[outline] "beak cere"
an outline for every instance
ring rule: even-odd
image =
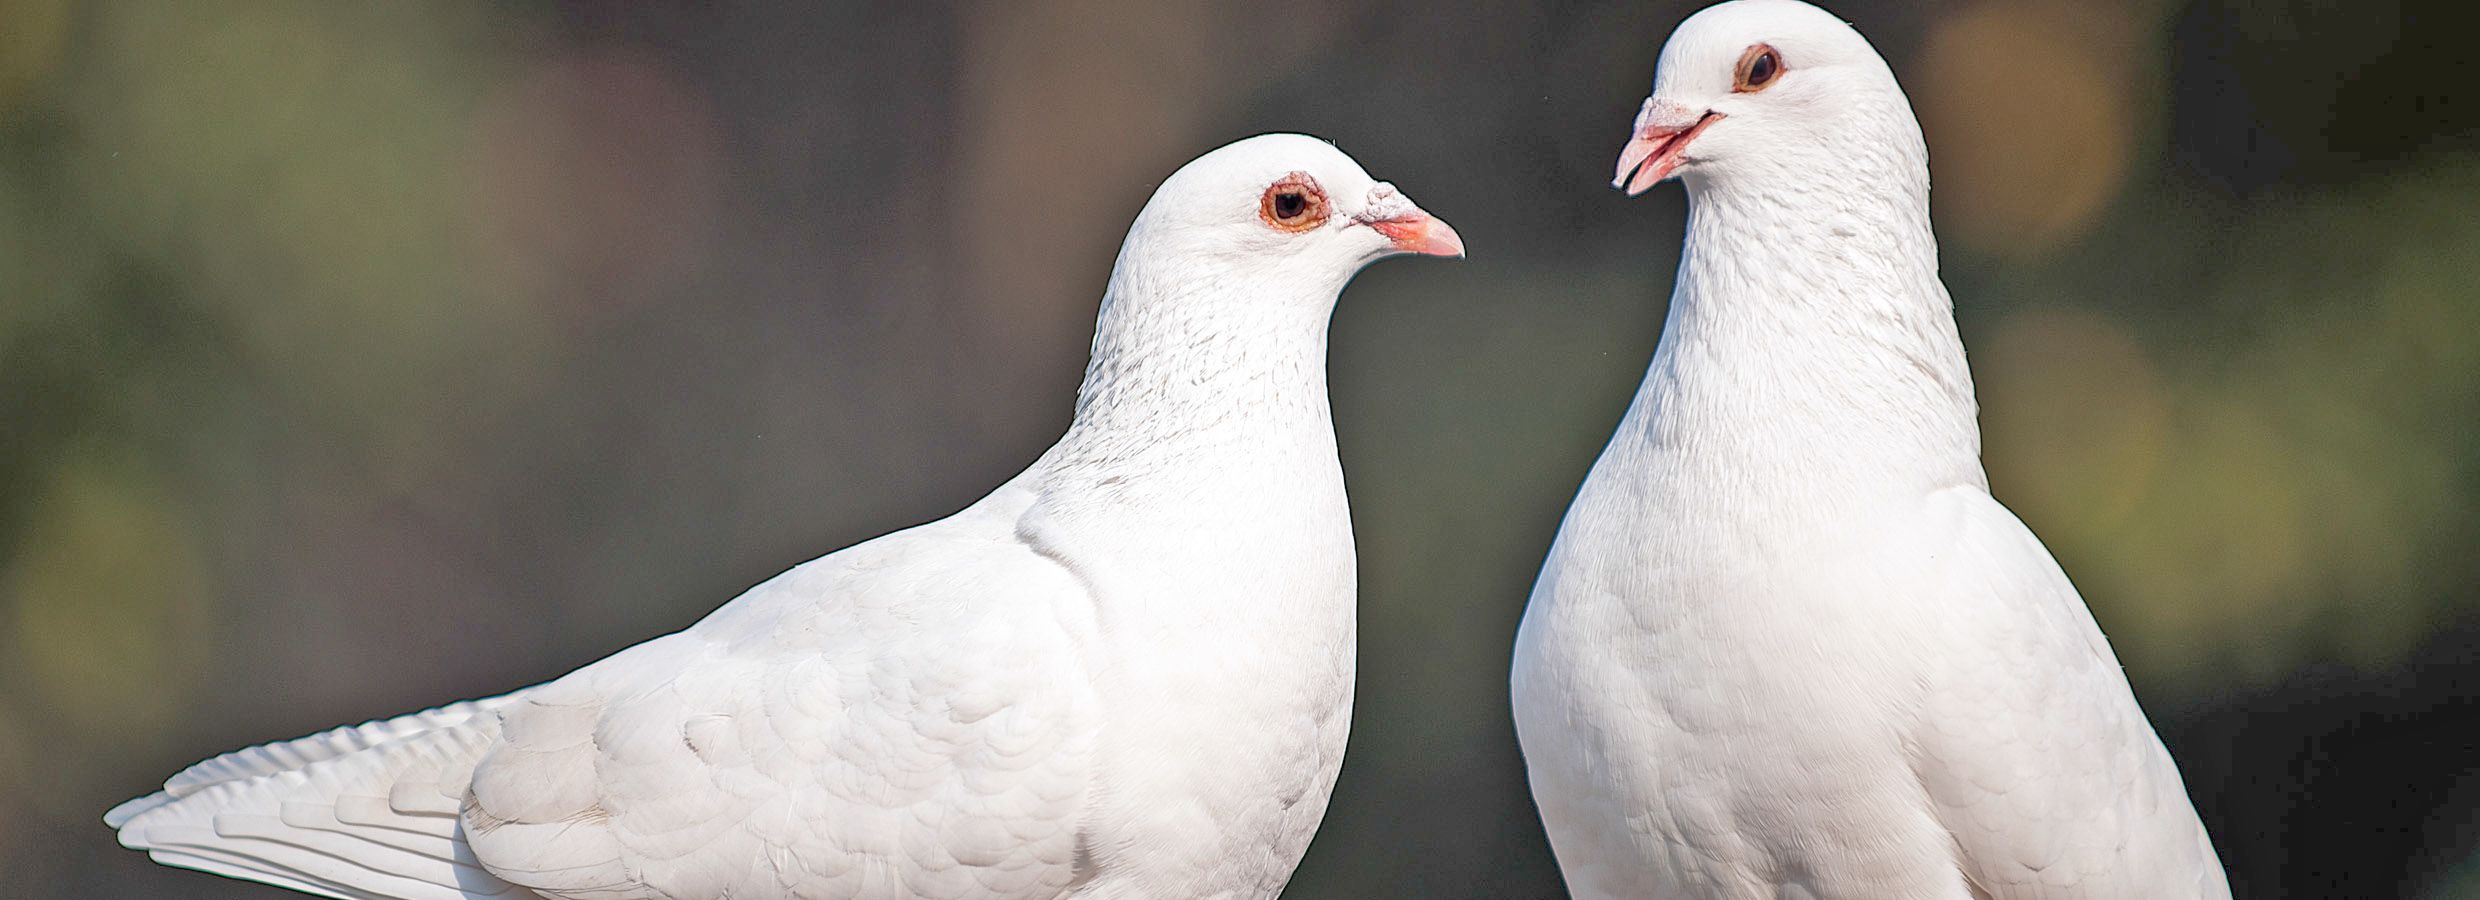
[[[1694,113],[1676,103],[1649,98],[1638,118],[1635,132],[1620,155],[1613,186],[1624,189],[1627,195],[1634,196],[1671,176],[1684,161],[1686,148],[1696,136],[1723,116],[1713,112]]]
[[[1354,218],[1355,223],[1368,226],[1388,238],[1396,251],[1459,258],[1465,255],[1464,245],[1456,231],[1445,222],[1425,212],[1401,194],[1391,184],[1380,182],[1370,190],[1363,211]]]

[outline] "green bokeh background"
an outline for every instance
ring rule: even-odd
[[[1685,203],[1675,187],[1627,202],[1604,185],[1663,38],[1694,3],[1352,2],[525,4],[0,0],[0,883],[6,896],[246,898],[282,893],[156,866],[114,845],[99,813],[190,761],[228,748],[532,683],[688,622],[751,583],[832,548],[953,511],[1029,461],[1065,424],[1096,298],[1121,231],[1156,181],[1192,155],[1251,132],[1298,129],[1331,138],[1463,232],[1471,260],[1382,264],[1355,282],[1334,322],[1334,403],[1363,555],[1361,687],[1351,753],[1328,820],[1287,897],[1558,897],[1557,877],[1523,786],[1503,689],[1507,649],[1536,565],[1655,345]],[[2074,575],[2182,765],[2242,897],[2480,898],[2480,212],[2480,13],[2450,0],[1849,0],[1835,5],[1886,52],[1928,126],[1946,271],[1981,390],[1992,480]]]

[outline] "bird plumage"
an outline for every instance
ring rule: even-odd
[[[1165,182],[1132,225],[1101,307],[1092,360],[1067,434],[1025,472],[961,513],[825,555],[755,587],[685,630],[640,644],[553,681],[504,696],[229,754],[201,764],[106,817],[125,843],[165,862],[338,898],[930,898],[1272,897],[1284,885],[1323,813],[1345,746],[1353,673],[1355,575],[1350,526],[1325,389],[1325,325],[1340,288],[1362,264],[1405,248],[1461,248],[1448,231],[1325,142],[1272,134],[1235,143],[1191,162]],[[1306,228],[1261,219],[1261,197],[1291,176],[1311,176],[1337,215]]]
[[[1691,16],[1666,45],[1638,139],[1629,161],[1655,166],[1674,153],[1691,198],[1687,242],[1663,334],[1638,395],[1565,517],[1519,630],[1511,690],[1532,788],[1569,887],[1579,897],[1995,900],[2228,897],[2222,873],[2180,781],[2084,604],[2038,539],[1989,494],[1979,459],[1976,406],[1929,225],[1927,154],[1907,101],[1884,63],[1848,25],[1796,0],[1737,0]],[[1773,49],[1784,73],[1767,85],[1734,83],[1734,62]]]

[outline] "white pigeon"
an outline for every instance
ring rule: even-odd
[[[1793,0],[1736,0],[1694,14],[1671,37],[1618,168],[1630,195],[1679,174],[1691,200],[1686,243],[1661,340],[1635,401],[1571,506],[1530,600],[1515,647],[1511,697],[1532,788],[1569,887],[1578,898],[1802,898],[1808,900],[2025,900],[2228,897],[2224,876],[2172,762],[2145,719],[2097,625],[2042,543],[1987,491],[1968,370],[1937,267],[1924,142],[1905,95],[1872,46],[1832,14]]]
[[[1025,472],[956,515],[834,552],[758,585],[689,628],[630,648],[551,682],[493,698],[238,751],[199,764],[106,815],[124,843],[162,862],[338,898],[733,898],[1269,898],[1285,885],[1324,813],[1344,749],[1354,675],[1355,558],[1325,383],[1328,320],[1341,288],[1365,263],[1400,252],[1461,256],[1458,235],[1326,142],[1296,134],[1243,139],[1193,161],[1165,181],[1132,224],[1103,298],[1089,368],[1067,433]]]

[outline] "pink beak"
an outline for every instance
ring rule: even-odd
[[[1613,186],[1623,188],[1628,196],[1635,196],[1670,177],[1685,160],[1685,152],[1691,140],[1722,116],[1709,112],[1700,113],[1679,104],[1657,98],[1648,98],[1636,120],[1634,133],[1620,155]]]
[[[1370,226],[1389,238],[1396,248],[1406,252],[1436,256],[1462,258],[1465,254],[1465,247],[1456,231],[1443,220],[1417,210],[1413,212],[1368,222]]]
[[[1456,231],[1445,222],[1427,213],[1401,194],[1390,184],[1382,182],[1371,187],[1362,211],[1353,218],[1356,223],[1369,226],[1389,239],[1398,251],[1428,255],[1460,258],[1465,255],[1464,245]]]

